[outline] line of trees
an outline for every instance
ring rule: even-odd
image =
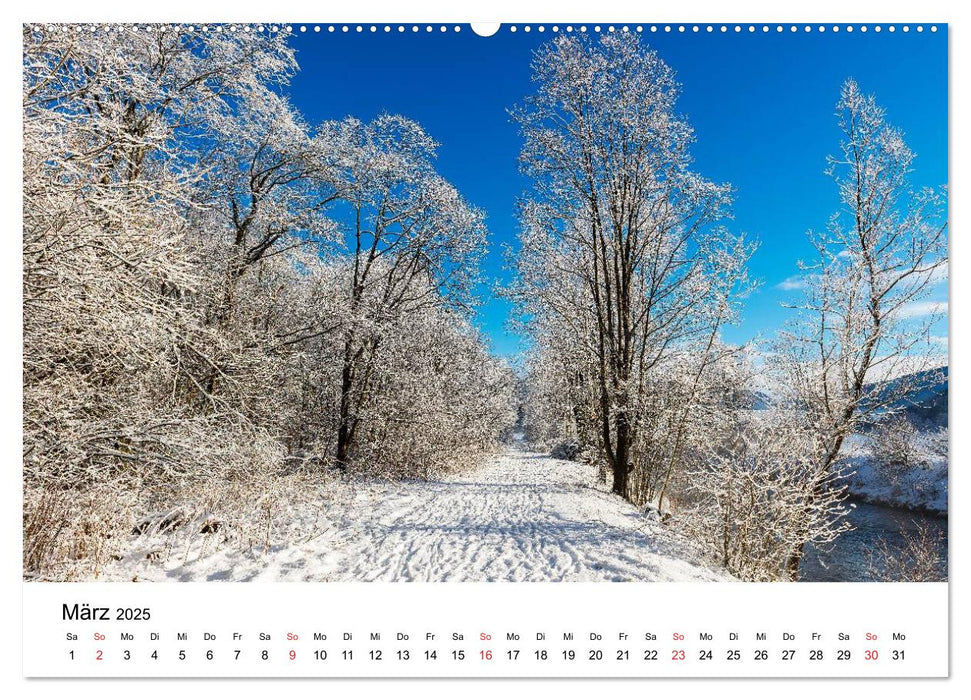
[[[613,492],[639,505],[652,506],[673,515],[731,571],[748,579],[796,578],[806,544],[829,544],[846,529],[841,448],[848,435],[892,411],[935,375],[925,370],[943,363],[929,336],[934,317],[915,323],[904,311],[931,288],[947,264],[945,196],[930,189],[912,193],[907,181],[913,157],[898,131],[885,123],[883,111],[850,80],[844,86],[837,109],[844,140],[829,169],[837,185],[841,207],[824,232],[809,234],[819,260],[803,267],[804,302],[796,307],[793,322],[770,348],[732,346],[721,341],[720,329],[738,319],[741,301],[753,286],[746,271],[755,246],[719,223],[730,213],[730,186],[709,181],[693,169],[690,152],[692,128],[676,111],[677,86],[672,70],[633,33],[609,33],[595,39],[561,36],[536,52],[533,68],[536,92],[512,112],[525,137],[520,163],[532,182],[521,208],[522,228],[514,294],[534,345],[525,365],[524,418],[527,437],[538,444],[569,440],[611,476]],[[758,385],[771,387],[774,407],[760,411]]]
[[[23,34],[24,233],[23,237],[24,459],[25,489],[79,489],[112,481],[140,488],[197,480],[256,479],[294,467],[394,476],[421,476],[460,464],[493,447],[512,419],[512,370],[491,354],[468,318],[487,234],[483,215],[435,170],[436,143],[417,122],[387,114],[367,123],[351,118],[311,126],[287,100],[284,90],[298,63],[284,33],[250,27],[106,26],[25,26]]]
[[[747,270],[755,245],[723,224],[730,214],[731,188],[698,174],[691,159],[692,128],[676,109],[678,88],[673,71],[633,33],[559,37],[540,48],[533,63],[536,92],[512,112],[524,135],[521,165],[532,186],[521,204],[521,237],[513,295],[533,341],[521,387],[468,321],[487,237],[483,214],[435,170],[436,142],[416,122],[397,115],[309,124],[286,98],[287,83],[299,66],[285,34],[253,27],[24,27],[23,79],[24,193],[23,275],[25,546],[28,568],[41,570],[58,549],[60,496],[110,484],[114,496],[200,484],[262,483],[285,471],[424,477],[477,458],[512,428],[514,392],[521,395],[524,428],[531,442],[572,441],[609,476],[615,494],[671,514],[740,577],[764,580],[796,577],[805,546],[830,543],[845,529],[841,450],[847,436],[892,414],[906,396],[935,381],[930,316],[918,322],[907,312],[940,278],[947,261],[946,193],[910,189],[913,154],[873,100],[848,80],[837,104],[843,143],[829,165],[842,205],[825,230],[809,236],[818,258],[802,268],[803,301],[793,308],[793,322],[769,348],[733,347],[720,338],[754,285]],[[773,408],[758,411],[754,375],[773,388]]]

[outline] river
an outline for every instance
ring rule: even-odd
[[[800,580],[812,582],[853,582],[874,580],[869,572],[871,557],[870,552],[885,540],[889,548],[898,551],[906,545],[906,536],[914,533],[922,523],[933,537],[942,537],[942,562],[947,562],[947,518],[902,509],[869,504],[859,501],[851,501],[854,506],[847,517],[854,529],[843,534],[833,543],[823,549],[808,547],[800,567]]]

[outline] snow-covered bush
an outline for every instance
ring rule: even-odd
[[[867,436],[867,440],[871,455],[876,462],[881,473],[890,484],[899,483],[904,476],[916,467],[924,465],[925,456],[920,433],[911,421],[904,415],[895,415],[880,421],[872,427]]]
[[[145,561],[188,561],[226,550],[260,556],[273,549],[292,545],[297,537],[305,538],[334,525],[327,521],[308,523],[305,514],[318,511],[321,502],[339,498],[339,484],[332,472],[315,471],[286,474],[273,473],[251,474],[243,478],[210,478],[199,474],[163,488],[135,489],[122,482],[106,482],[68,490],[29,486],[24,487],[24,576],[36,580],[90,580],[99,578],[107,567],[118,565],[134,570]]]
[[[264,433],[221,419],[172,420],[167,424],[142,425],[113,423],[102,426],[95,434],[77,435],[77,442],[57,452],[59,468],[27,462],[32,469],[24,478],[24,571],[27,576],[60,580],[96,577],[111,559],[123,556],[133,535],[203,533],[223,528],[223,537],[246,529],[230,516],[252,502],[240,499],[233,489],[245,488],[257,500],[274,491],[282,477],[279,471],[285,453],[281,443]]]
[[[947,460],[949,456],[949,431],[947,427],[940,427],[935,430],[925,433],[924,440],[928,450],[934,456]]]
[[[872,580],[890,582],[933,582],[948,581],[946,541],[942,533],[933,533],[928,525],[922,523],[911,529],[904,529],[901,534],[904,544],[900,546],[890,543],[886,538],[882,538],[874,545],[868,548],[867,574]]]
[[[406,316],[395,323],[394,332],[385,334],[375,352],[369,392],[360,407],[354,446],[348,455],[348,471],[352,474],[387,478],[424,477],[465,467],[485,453],[496,449],[499,439],[514,423],[512,392],[514,383],[512,371],[505,363],[489,354],[477,332],[467,323],[459,323],[449,313],[426,309]]]
[[[742,419],[728,432],[697,455],[697,462],[685,475],[686,486],[675,522],[696,540],[705,544],[712,556],[735,575],[745,580],[761,581],[790,580],[796,575],[791,567],[795,553],[801,553],[804,544],[825,545],[849,528],[844,488],[838,484],[842,474],[819,474],[813,467],[811,448],[812,434],[789,412],[773,409]]]
[[[358,475],[427,476],[491,450],[512,422],[512,375],[467,322],[485,239],[483,215],[434,169],[436,144],[420,125],[402,116],[384,115],[367,124],[352,118],[311,127],[287,101],[284,88],[298,65],[284,33],[207,31],[190,26],[74,27],[26,25],[23,32],[24,220],[23,236],[25,572],[57,578],[95,575],[115,545],[136,530],[168,536],[207,529],[206,537],[227,537],[256,541],[252,523],[277,523],[287,483],[335,468]]]
[[[24,532],[23,573],[26,578],[37,580],[80,580],[96,578],[109,562],[120,557],[125,549],[137,513],[138,493],[129,488],[120,488],[117,484],[107,483],[76,489],[66,490],[57,486],[25,485],[23,523]]]

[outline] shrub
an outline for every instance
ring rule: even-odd
[[[872,428],[868,436],[868,441],[871,453],[877,463],[881,473],[890,483],[899,483],[907,472],[925,463],[920,445],[920,433],[908,418],[901,414],[883,419]]]

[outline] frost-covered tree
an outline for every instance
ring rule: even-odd
[[[809,234],[818,259],[804,267],[805,299],[798,307],[799,320],[781,336],[776,358],[795,405],[804,412],[814,438],[811,451],[814,467],[822,481],[835,467],[845,438],[864,424],[898,408],[921,387],[936,381],[933,370],[947,361],[930,339],[930,327],[940,317],[912,318],[908,310],[938,282],[947,265],[946,194],[927,188],[914,191],[908,182],[915,158],[899,130],[889,125],[875,99],[862,93],[855,81],[845,82],[836,111],[843,137],[839,154],[830,159],[829,172],[837,185],[841,206],[824,231]],[[802,549],[794,552],[789,568],[797,572]]]
[[[433,168],[436,144],[418,124],[403,117],[386,115],[366,124],[354,119],[323,124],[315,137],[328,160],[325,190],[339,192],[340,201],[333,214],[342,246],[351,267],[345,299],[346,323],[342,329],[343,341],[336,460],[341,469],[346,469],[373,387],[379,349],[390,327],[398,318],[422,309],[467,308],[479,259],[485,248],[484,214],[471,205]]]
[[[293,65],[293,55],[280,36],[252,33],[235,34],[176,26],[28,26],[24,28],[23,112],[24,116],[24,388],[26,472],[73,483],[99,478],[101,470],[137,465],[168,469],[174,453],[185,454],[188,441],[173,437],[188,418],[170,398],[190,352],[182,340],[199,330],[199,319],[183,301],[197,290],[201,275],[186,241],[205,170],[200,155],[211,140],[215,128],[254,85],[268,85]]]
[[[193,339],[192,381],[185,386],[187,397],[199,404],[236,409],[252,420],[286,431],[286,426],[299,424],[292,399],[277,391],[290,383],[295,367],[305,368],[306,341],[337,329],[330,305],[321,306],[319,277],[334,278],[325,260],[329,245],[335,244],[333,226],[327,217],[327,207],[336,199],[336,192],[319,187],[331,153],[322,156],[314,142],[312,131],[285,97],[270,89],[250,89],[233,112],[216,125],[205,160],[205,178],[198,188],[199,206],[194,210],[189,241],[199,265],[203,285],[192,302],[204,319],[205,335]],[[301,309],[292,304],[299,298],[311,306]],[[313,302],[303,293],[315,289]]]
[[[217,323],[226,323],[232,310],[236,281],[262,260],[326,241],[332,228],[325,215],[327,205],[336,200],[337,192],[318,186],[327,175],[329,162],[334,156],[333,152],[320,153],[308,126],[285,98],[270,90],[252,91],[233,116],[220,122],[207,174],[213,190],[205,194],[217,205],[215,211],[222,224],[218,231],[225,231],[222,254],[226,257],[222,295],[210,314]]]
[[[355,437],[354,458],[347,464],[352,473],[375,474],[387,477],[429,477],[442,472],[471,466],[482,453],[492,450],[514,421],[512,394],[513,378],[511,368],[488,353],[481,338],[469,324],[446,310],[427,308],[405,314],[394,321],[393,331],[386,327],[380,344],[376,346],[368,400],[363,406]]]
[[[557,341],[547,340],[543,347],[568,349],[570,357],[547,359],[567,368],[564,382],[586,389],[584,417],[594,423],[597,449],[612,471],[614,492],[640,501],[661,498],[682,447],[684,424],[692,409],[695,384],[711,360],[720,327],[734,318],[737,299],[747,286],[745,267],[753,247],[713,224],[727,213],[730,187],[709,182],[693,170],[689,150],[693,137],[691,127],[674,111],[678,90],[673,71],[633,33],[616,33],[592,41],[582,37],[560,37],[538,50],[533,65],[536,93],[512,113],[523,131],[522,168],[533,181],[523,210],[518,292],[522,310],[538,335],[562,335]],[[688,382],[684,400],[665,419],[665,452],[651,455],[646,451],[648,424],[659,421],[658,407],[651,402],[674,372]],[[636,494],[630,476],[638,471]]]
[[[94,569],[135,530],[142,531],[146,508],[167,512],[160,522],[236,528],[227,537],[250,541],[256,511],[269,533],[274,496],[294,471],[326,484],[326,468],[337,464],[360,475],[425,476],[461,465],[492,448],[511,423],[512,376],[467,321],[479,256],[485,248],[483,216],[432,168],[435,144],[417,123],[391,115],[365,125],[353,119],[311,127],[285,97],[288,79],[298,67],[285,33],[252,26],[30,26],[24,27],[24,234],[23,238],[25,570],[33,575],[63,577]],[[221,526],[207,514],[214,503],[223,509]]]

